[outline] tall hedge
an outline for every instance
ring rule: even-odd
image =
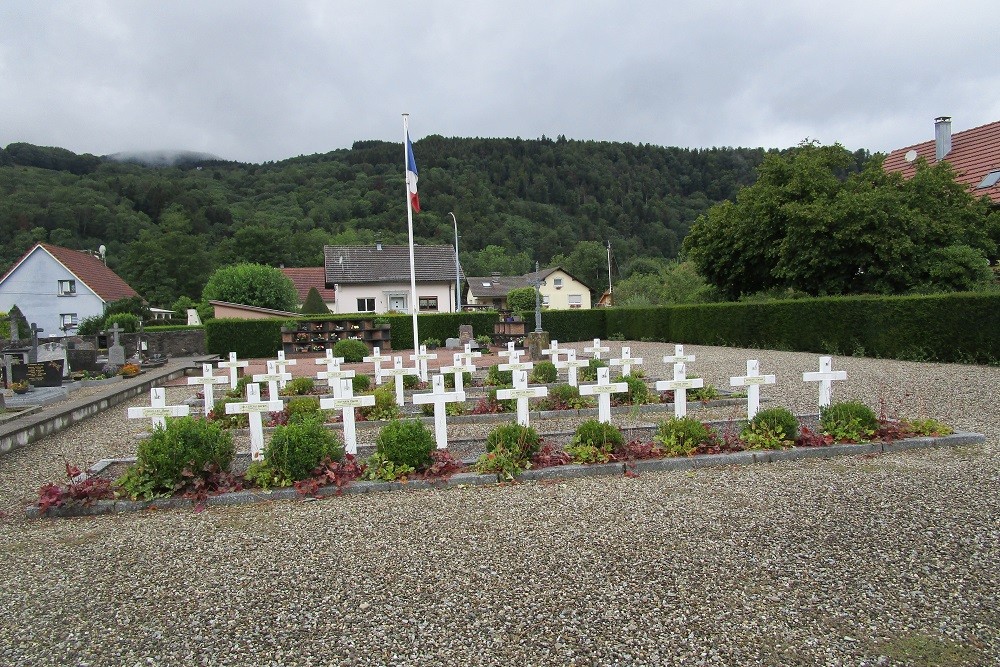
[[[562,342],[573,342],[590,340],[607,337],[606,315],[607,311],[603,309],[572,309],[570,310],[543,310],[541,316],[543,330],[549,333],[550,339]],[[533,310],[520,313],[526,324],[526,331],[534,331],[535,314]]]
[[[254,320],[238,319],[211,319],[204,324],[206,341],[206,349],[209,354],[227,355],[234,350],[240,358],[273,358],[277,351],[282,349],[280,328],[286,320],[278,319],[258,319]]]

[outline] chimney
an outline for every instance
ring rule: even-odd
[[[952,148],[951,126],[951,117],[942,116],[935,119],[935,140],[936,154],[935,152],[936,161],[940,161],[945,158]]]

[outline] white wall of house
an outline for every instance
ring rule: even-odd
[[[547,307],[551,309],[569,309],[573,308],[590,309],[591,305],[590,293],[587,287],[562,270],[556,270],[545,278],[545,285],[541,286],[539,291],[543,298],[548,297]]]
[[[70,321],[71,316],[77,322],[87,317],[104,315],[104,301],[43,249],[37,249],[22,261],[0,286],[0,311],[7,312],[16,304],[29,323],[35,323],[44,330],[42,337],[64,334],[64,321]],[[62,283],[62,294],[60,294],[60,281],[72,281]]]
[[[410,313],[410,282],[400,283],[374,283],[338,285],[335,305],[330,309],[336,313],[352,313],[365,312],[384,313],[391,310]],[[443,282],[417,282],[417,298],[424,301],[424,306],[418,312],[454,312],[455,306],[454,283]]]

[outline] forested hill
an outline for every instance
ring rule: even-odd
[[[84,250],[106,244],[108,263],[154,305],[167,305],[180,295],[198,297],[208,275],[220,265],[241,261],[290,266],[320,266],[323,245],[406,241],[406,222],[401,143],[362,140],[350,148],[259,165],[191,159],[169,168],[156,168],[21,143],[0,151],[0,258],[3,271],[37,240]],[[537,259],[544,265],[556,256],[569,254],[581,241],[611,242],[621,263],[643,256],[673,257],[693,221],[713,203],[734,196],[739,187],[753,183],[764,149],[725,148],[697,150],[593,141],[456,138],[429,136],[414,143],[422,210],[413,221],[419,243],[452,243],[451,210],[458,218],[464,267],[469,275],[516,269]]]

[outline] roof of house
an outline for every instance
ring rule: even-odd
[[[988,196],[994,204],[1000,204],[1000,180],[988,187],[978,188],[987,175],[1000,170],[1000,120],[984,125],[952,134],[952,148],[942,161],[948,161],[956,173],[956,181],[966,186],[974,196]],[[916,159],[907,162],[906,155],[911,150],[915,151],[917,157],[925,159],[928,164],[935,164],[935,139],[894,150],[888,154],[883,164],[885,170],[899,172],[908,179],[915,173]]]
[[[75,250],[44,243],[38,243],[25,253],[0,280],[1,283],[29,256],[39,250],[46,252],[101,298],[104,302],[110,302],[125,298],[139,296],[137,292],[112,270],[107,267],[101,259],[86,251]]]
[[[409,246],[366,245],[362,246],[324,246],[326,285],[359,283],[408,282],[410,278]],[[454,248],[448,245],[428,246],[416,245],[414,250],[415,278],[421,282],[451,282],[455,280],[456,265]],[[460,276],[464,279],[464,274],[459,267]]]
[[[326,288],[324,267],[304,267],[302,268],[281,268],[282,273],[286,275],[293,283],[296,289],[299,303],[304,303],[311,288],[316,288],[324,302],[330,303],[335,301],[335,291],[331,288]]]
[[[537,280],[546,280],[549,275],[560,270],[589,289],[583,282],[559,266],[555,266],[519,276],[501,276],[467,277],[468,291],[478,299],[505,298],[509,291],[517,288],[532,287]]]

